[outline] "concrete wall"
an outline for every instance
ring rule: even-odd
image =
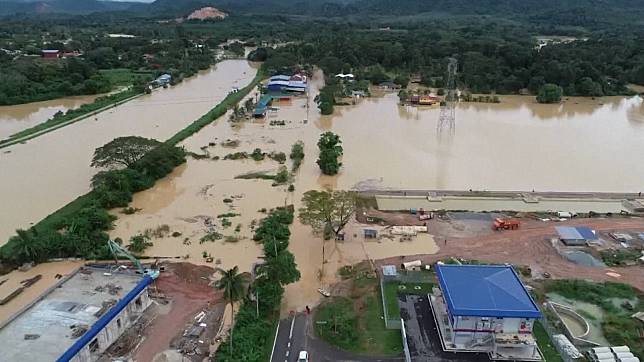
[[[92,342],[84,347],[70,362],[93,362],[97,360],[105,350],[121,336],[125,330],[132,326],[140,316],[151,303],[148,293],[148,289],[146,288],[114,318],[110,322],[97,336]]]

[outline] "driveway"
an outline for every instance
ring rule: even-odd
[[[433,314],[427,296],[406,295],[402,295],[399,300],[401,315],[405,324],[407,336],[407,342],[410,350],[410,354],[413,361],[430,361],[434,362],[467,361],[477,362],[482,361],[490,361],[487,354],[473,353],[455,353],[443,351],[441,345],[436,325],[435,324]]]

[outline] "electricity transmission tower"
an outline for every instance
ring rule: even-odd
[[[440,111],[439,121],[437,125],[437,130],[440,135],[444,130],[448,130],[453,134],[455,127],[455,116],[457,96],[456,93],[456,83],[457,61],[455,58],[449,58],[449,61],[447,70],[446,95],[444,103]]]

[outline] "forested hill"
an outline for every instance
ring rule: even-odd
[[[95,0],[38,0],[34,1],[16,0],[0,0],[0,16],[15,14],[27,14],[31,15],[38,14],[63,13],[70,14],[86,14],[96,12],[101,12],[130,9],[133,3]]]

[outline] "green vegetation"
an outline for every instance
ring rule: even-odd
[[[230,212],[226,213],[217,215],[217,218],[230,218],[234,217],[241,216],[241,214],[232,212]]]
[[[542,324],[538,321],[536,321],[533,326],[533,334],[536,339],[539,348],[544,355],[545,361],[550,362],[563,362],[563,360],[556,349],[552,344],[548,335]]]
[[[151,239],[147,236],[142,234],[137,234],[139,235],[132,236],[126,248],[134,253],[139,254],[143,253],[147,248],[153,246],[153,243],[149,241]]]
[[[400,331],[386,329],[382,317],[383,313],[377,278],[370,272],[368,263],[362,263],[355,266],[344,267],[341,271],[343,279],[350,279],[350,288],[348,297],[334,297],[325,301],[316,309],[314,315],[316,336],[341,349],[361,354],[375,356],[399,356],[402,352],[402,347]]]
[[[619,249],[618,250],[612,249],[609,250],[604,250],[600,252],[601,257],[603,262],[608,266],[620,266],[633,265],[637,263],[642,256],[642,250],[632,249],[625,250]]]
[[[234,340],[229,339],[220,345],[217,354],[217,361],[225,362],[240,361],[257,361],[268,360],[274,336],[274,328],[279,317],[280,302],[284,291],[284,285],[297,281],[301,277],[293,256],[288,250],[290,233],[288,228],[293,220],[293,207],[276,208],[262,221],[255,234],[254,240],[263,243],[265,262],[259,268],[258,274],[251,287],[251,293],[260,295],[257,303],[249,298],[244,299],[236,318]]]
[[[317,103],[319,108],[322,115],[329,115],[333,114],[334,110],[335,98],[335,90],[333,86],[329,85],[325,85],[324,87],[320,89],[319,93],[316,98]]]
[[[158,141],[137,136],[129,136],[125,137],[119,137],[96,149],[90,166],[101,168],[131,167],[145,155],[152,150],[158,147],[162,143]]]
[[[267,156],[271,159],[282,164],[286,162],[286,154],[283,152],[272,152]]]
[[[548,83],[540,87],[536,98],[539,103],[559,103],[562,97],[563,91],[561,87],[555,84]]]
[[[251,154],[250,155],[251,158],[256,161],[260,161],[264,160],[266,155],[264,154],[260,148],[255,148]]]
[[[223,235],[215,231],[211,231],[213,232],[208,232],[207,234],[200,238],[200,244],[204,243],[205,242],[214,242],[214,241],[223,239]]]
[[[301,141],[299,141],[292,145],[291,150],[289,157],[292,161],[292,171],[295,172],[298,170],[303,160],[305,155],[304,152],[304,143]]]
[[[338,158],[342,156],[343,150],[342,146],[340,145],[342,142],[339,136],[331,132],[325,132],[320,137],[318,144],[320,152],[317,163],[324,175],[336,175],[343,164],[338,162]]]
[[[400,310],[398,298],[399,292],[397,283],[385,283],[383,286],[384,293],[385,305],[389,319],[400,319]]]
[[[248,274],[239,274],[238,266],[234,266],[232,269],[226,270],[219,268],[214,269],[216,273],[220,274],[221,278],[214,283],[215,289],[223,291],[224,297],[231,307],[231,318],[232,324],[228,338],[230,345],[230,351],[234,352],[233,344],[235,323],[234,302],[236,302],[243,298],[245,291],[245,286],[248,282]]]
[[[154,71],[134,71],[130,69],[126,68],[113,68],[111,69],[105,69],[99,70],[99,74],[108,79],[112,86],[129,86],[134,83],[135,84],[145,84],[154,79]]]
[[[639,292],[629,285],[609,282],[596,283],[580,280],[553,280],[547,282],[545,286],[547,292],[554,292],[568,299],[581,301],[600,306],[604,312],[604,319],[601,324],[603,335],[613,345],[628,345],[631,349],[632,353],[641,358],[644,358],[644,343],[638,334],[642,329],[640,322],[630,316],[637,311],[644,311],[644,296]],[[634,305],[635,310],[627,310],[622,307],[616,306],[613,302],[615,298],[639,301]]]
[[[316,233],[322,233],[326,239],[339,235],[354,214],[356,209],[355,197],[354,193],[347,191],[322,191],[312,190],[304,193],[302,200],[302,208],[299,209],[299,217],[301,222],[306,225],[310,225]]]

